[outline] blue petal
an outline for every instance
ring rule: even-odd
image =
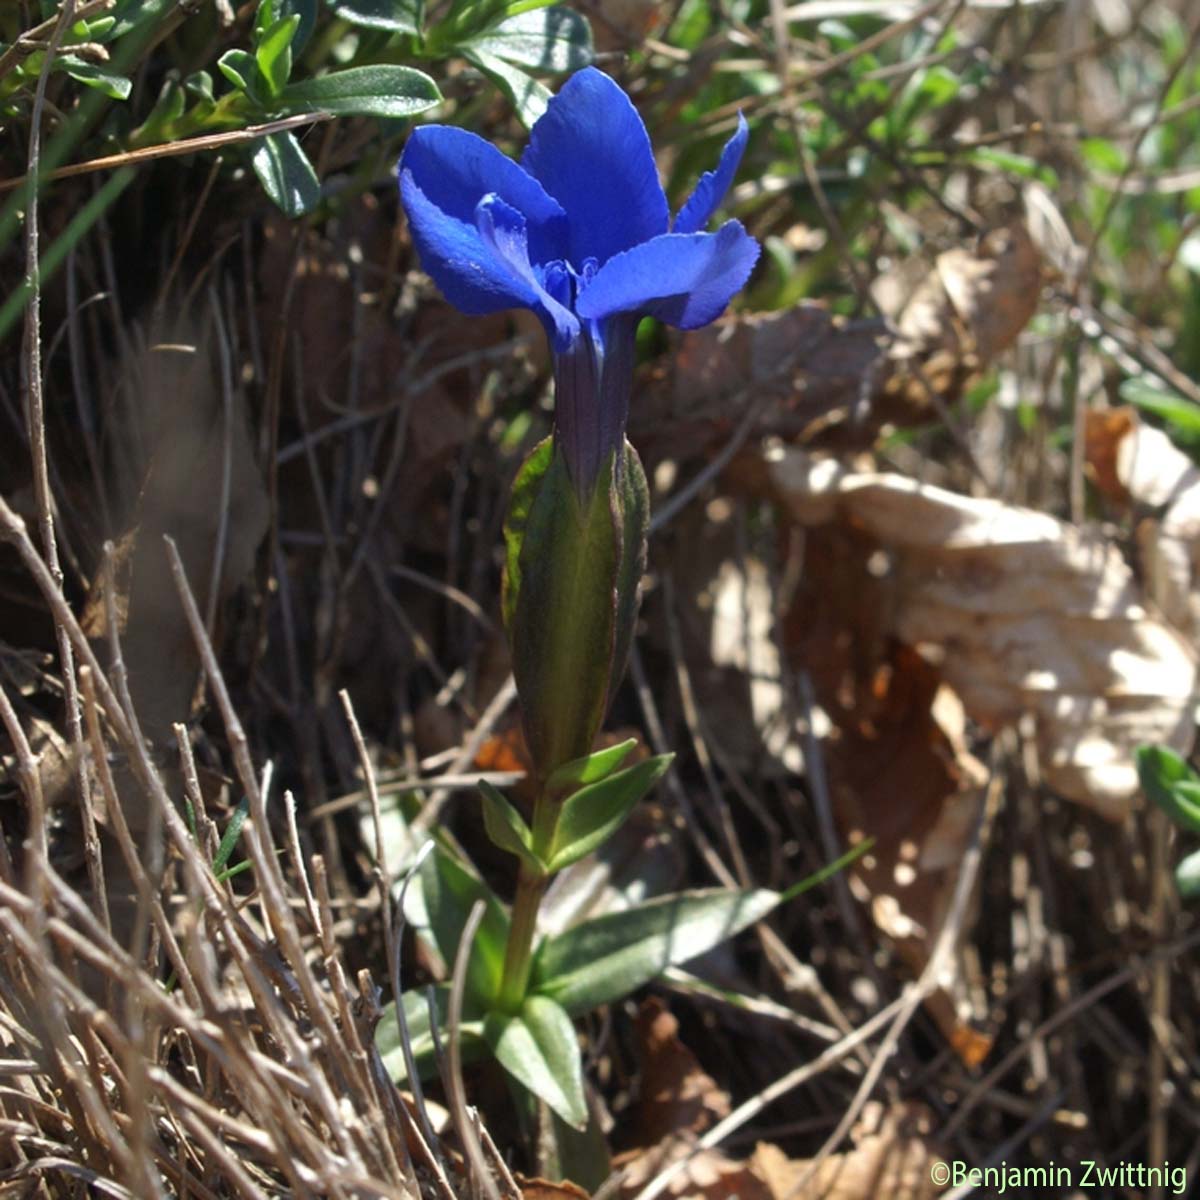
[[[682,207],[673,225],[673,232],[685,234],[703,230],[728,191],[746,148],[749,132],[747,124],[743,116],[739,113],[737,130],[724,147],[716,169],[702,175],[691,195]]]
[[[645,314],[682,329],[694,329],[713,321],[747,280],[759,254],[759,245],[737,221],[728,221],[717,233],[665,234],[616,256],[601,268],[579,296],[575,308],[581,318],[597,321],[625,311]]]
[[[447,216],[474,225],[476,207],[485,195],[494,194],[522,214],[527,222],[531,260],[540,263],[566,256],[567,221],[564,211],[522,167],[479,136],[454,127],[432,125],[418,128],[409,138],[399,164],[402,196],[407,208],[403,179],[408,172],[428,202]]]
[[[412,235],[424,270],[433,278],[447,299],[466,314],[481,315],[516,307],[532,308],[557,335],[559,321],[548,305],[561,309],[540,287],[529,264],[525,224],[519,213],[496,196],[480,198],[475,209],[485,209],[490,198],[493,208],[504,205],[500,234],[495,231],[495,220],[482,219],[483,228],[449,214],[430,200],[409,170],[401,170],[400,188]],[[520,223],[519,237],[513,230]]]
[[[580,332],[580,323],[573,313],[548,292],[532,267],[529,256],[526,222],[522,214],[493,194],[480,201],[475,213],[476,227],[483,241],[526,287],[528,298],[522,304],[533,309],[543,321],[555,352],[564,352],[577,340]]]
[[[570,226],[570,259],[578,271],[589,257],[602,264],[614,255],[668,230],[669,214],[646,128],[625,92],[605,74],[590,67],[573,74],[532,128],[522,164],[566,210]]]

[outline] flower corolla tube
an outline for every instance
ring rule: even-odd
[[[712,233],[704,230],[733,180],[749,135],[743,117],[714,170],[706,173],[672,221],[645,126],[628,97],[610,77],[592,67],[572,75],[533,127],[520,164],[471,132],[448,126],[424,125],[412,133],[399,164],[400,193],[422,265],[451,303],[468,314],[482,315],[512,308],[529,308],[541,319],[553,349],[556,391],[554,435],[578,495],[587,497],[611,455],[620,456],[629,410],[637,322],[645,314],[681,329],[699,328],[717,318],[747,279],[759,255],[758,243],[733,219]]]

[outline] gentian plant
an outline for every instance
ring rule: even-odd
[[[589,67],[572,76],[534,125],[520,164],[470,132],[444,126],[421,127],[411,135],[399,165],[400,194],[422,265],[452,303],[470,315],[527,307],[542,320],[554,355],[554,433],[532,451],[517,476],[508,514],[502,606],[536,787],[529,821],[499,792],[481,783],[484,822],[491,840],[518,860],[518,879],[511,913],[447,848],[439,846],[421,869],[422,924],[444,959],[452,963],[468,913],[478,899],[487,905],[466,970],[465,1043],[491,1052],[510,1075],[569,1125],[581,1129],[589,1120],[572,1017],[626,995],[674,964],[692,958],[760,918],[783,898],[776,892],[711,890],[659,897],[637,908],[592,918],[538,942],[536,916],[550,877],[604,843],[670,765],[669,754],[624,767],[634,741],[596,752],[591,749],[630,649],[646,550],[650,500],[641,462],[626,438],[638,320],[645,314],[686,330],[715,320],[747,280],[760,249],[735,219],[708,233],[706,226],[731,184],[749,136],[744,120],[672,221],[646,130],[629,98],[607,75]],[[402,1008],[419,1068],[433,1050],[433,1021],[424,997],[406,992]],[[382,1024],[379,1044],[396,1075],[405,1073],[394,1021]],[[444,987],[433,1005],[433,1017],[446,1006]]]

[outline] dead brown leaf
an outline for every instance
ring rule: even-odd
[[[753,1169],[767,1184],[772,1200],[927,1200],[941,1191],[931,1181],[930,1167],[943,1156],[930,1143],[931,1115],[919,1105],[900,1103],[888,1108],[877,1102],[870,1102],[850,1135],[855,1146],[844,1153],[831,1155],[820,1164],[811,1180],[798,1190],[799,1183],[811,1167],[811,1160],[791,1160],[776,1146],[760,1142],[750,1160]]]
[[[678,1038],[678,1022],[660,998],[652,997],[643,1003],[638,1015],[637,1030],[641,1048],[641,1094],[638,1112],[639,1137],[648,1144],[699,1133],[730,1112],[728,1095],[703,1071],[694,1055]]]
[[[683,459],[727,437],[732,425],[750,403],[765,404],[760,432],[810,439],[826,425],[843,422],[873,389],[873,379],[882,371],[885,328],[881,321],[845,322],[818,304],[805,302],[782,312],[739,315],[681,336],[668,369],[658,368],[644,380],[631,416],[631,437],[648,460],[664,457]]]
[[[974,247],[957,247],[944,252],[905,301],[902,290],[895,291],[888,310],[899,335],[890,353],[894,370],[887,383],[885,406],[894,420],[913,420],[932,405],[931,390],[944,405],[955,403],[964,384],[1012,344],[1036,311],[1042,284],[1041,256],[1024,226],[1016,223],[987,233]],[[881,298],[888,294],[885,288],[876,289]]]
[[[1198,660],[1187,638],[1147,607],[1136,578],[1113,544],[1047,515],[931,487],[894,475],[846,472],[832,462],[817,462],[795,450],[771,466],[782,499],[798,522],[810,526],[833,525],[858,531],[877,547],[876,571],[887,584],[882,629],[933,662],[973,719],[993,728],[1033,715],[1043,777],[1054,790],[1115,820],[1129,813],[1139,787],[1131,753],[1139,743],[1154,742],[1185,750],[1190,740]]]
[[[640,383],[639,403],[631,415],[631,435],[650,464],[661,458],[684,459],[727,439],[736,420],[752,404],[763,405],[754,433],[828,447],[866,448],[884,424],[926,421],[933,406],[953,406],[966,384],[1014,342],[1037,308],[1043,275],[1038,251],[1024,226],[1015,224],[993,230],[973,245],[945,251],[931,268],[918,261],[903,262],[893,278],[880,281],[876,298],[888,320],[845,321],[810,301],[780,312],[730,316],[713,325],[681,335],[669,367],[655,366]]]
[[[662,5],[652,0],[581,0],[580,7],[588,16],[592,26],[596,47],[600,51],[627,51],[658,31],[667,17],[667,12]]]
[[[703,1071],[692,1052],[678,1038],[678,1023],[659,998],[651,998],[641,1006],[637,1026],[641,1050],[641,1094],[635,1122],[641,1147],[615,1158],[613,1165],[627,1169],[621,1193],[630,1198],[668,1166],[691,1153],[700,1134],[731,1110],[728,1095]],[[697,1153],[674,1178],[667,1193],[679,1200],[725,1200],[735,1194],[743,1200],[772,1200],[762,1184],[747,1168],[716,1149]]]

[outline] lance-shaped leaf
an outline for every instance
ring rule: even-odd
[[[535,875],[546,874],[546,866],[532,848],[532,833],[519,812],[499,791],[485,780],[480,780],[478,785],[482,800],[485,829],[490,839],[497,847],[514,855]]]
[[[425,859],[419,874],[420,894],[429,933],[439,954],[448,965],[453,962],[471,910],[476,901],[482,899],[485,903],[485,913],[477,931],[467,970],[466,995],[469,1001],[484,1006],[490,1003],[499,990],[509,923],[508,917],[496,896],[484,882],[469,872],[449,853],[439,846]]]
[[[531,976],[531,993],[552,998],[574,1016],[623,997],[660,975],[665,969],[698,956],[766,916],[780,901],[780,895],[772,890],[713,890],[687,892],[661,897],[631,909],[608,913],[545,940],[535,958]]]
[[[401,999],[406,1026],[417,1072],[421,1078],[428,1078],[436,1072],[436,1051],[426,989],[412,989],[403,993]],[[375,1043],[390,1078],[397,1083],[405,1080],[408,1074],[401,1039],[400,1027],[394,1002],[385,1006],[375,1033]],[[474,1006],[468,1006],[459,1027],[464,1061],[475,1061],[487,1051],[483,1037],[483,1014]],[[449,984],[443,984],[432,989],[438,1032],[444,1038],[449,1007]]]
[[[278,96],[289,78],[292,67],[292,43],[301,19],[299,12],[278,19],[263,32],[255,50],[255,58],[258,70],[270,97]]]
[[[606,841],[622,824],[635,804],[646,795],[671,764],[675,755],[669,754],[653,758],[576,791],[564,802],[557,824],[555,838],[548,865],[550,871],[558,871],[577,861]]]
[[[398,65],[379,64],[350,68],[288,85],[280,95],[280,103],[289,113],[326,112],[339,116],[361,115],[394,118],[406,118],[429,109],[441,101],[442,97],[433,79],[419,70]]]
[[[52,69],[64,71],[74,79],[101,92],[110,98],[118,100],[126,100],[132,91],[132,81],[127,77],[117,72],[70,54],[64,54],[53,61]]]
[[[571,1019],[559,1004],[543,996],[528,996],[518,1014],[490,1013],[484,1022],[483,1035],[500,1064],[517,1080],[542,1100],[570,1126],[579,1130],[587,1125],[588,1113],[583,1088],[581,1055]]]
[[[608,776],[618,768],[636,744],[636,738],[630,738],[620,743],[570,761],[553,771],[546,781],[546,790],[551,793],[559,794],[600,781]]]

